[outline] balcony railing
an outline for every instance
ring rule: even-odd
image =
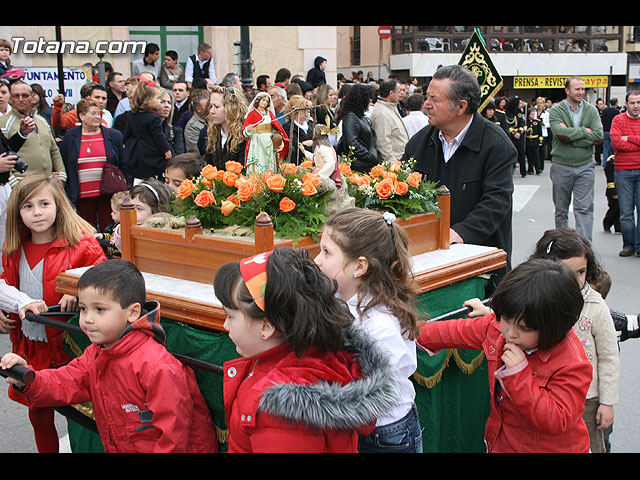
[[[623,38],[624,26],[456,26],[393,26],[392,53],[462,52],[474,29],[479,28],[490,52],[545,52],[549,53],[580,52],[622,52],[624,47]],[[634,31],[634,37],[640,40],[640,32]]]

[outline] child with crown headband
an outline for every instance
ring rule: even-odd
[[[347,306],[335,297],[335,288],[330,279],[321,272],[305,251],[282,247],[240,261],[225,264],[218,270],[214,282],[215,295],[224,307],[227,314],[224,326],[241,357],[224,363],[224,398],[226,421],[229,428],[228,451],[237,453],[296,452],[357,453],[358,432],[371,430],[378,415],[389,407],[395,397],[395,381],[385,356],[366,332],[355,324]]]
[[[194,372],[169,353],[164,346],[166,335],[160,324],[160,305],[155,301],[147,302],[144,277],[132,263],[117,258],[103,262],[87,270],[78,280],[79,325],[92,343],[81,355],[62,368],[37,370],[34,382],[27,385],[15,380],[7,380],[14,385],[11,390],[20,390],[31,407],[69,405],[91,401],[98,431],[106,453],[210,453],[218,451],[215,429],[208,407],[197,385]],[[28,366],[28,362],[19,356],[8,352],[0,361],[1,368],[10,368],[16,365]]]

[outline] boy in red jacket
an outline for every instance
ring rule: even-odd
[[[97,427],[106,452],[134,453],[165,452],[218,452],[214,426],[208,407],[198,388],[193,371],[185,366],[163,347],[165,336],[160,324],[159,303],[145,302],[146,294],[144,278],[134,265],[124,260],[112,259],[101,263],[87,270],[78,281],[78,293],[81,328],[92,342],[82,355],[63,367],[37,371],[35,380],[26,386],[20,382],[10,380],[32,406],[59,406],[92,401]],[[28,367],[28,361],[9,352],[0,361],[1,368],[10,368],[16,364]]]

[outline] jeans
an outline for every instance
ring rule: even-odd
[[[568,166],[556,163],[552,163],[550,171],[550,178],[552,182],[552,192],[555,209],[555,228],[568,226],[568,211],[572,196],[575,222],[575,230],[582,235],[590,242],[592,241],[594,198],[595,170],[595,162],[591,161],[583,165],[577,166]]]
[[[637,218],[640,213],[640,169],[634,169],[632,170],[614,170],[614,179],[618,196],[618,200],[620,212],[620,225],[622,233],[623,248],[631,250],[640,254],[640,222]]]
[[[358,449],[359,453],[422,453],[422,437],[421,428],[418,419],[417,407],[414,404],[406,416],[395,422],[382,426],[376,427],[372,433],[368,435],[359,437]]]

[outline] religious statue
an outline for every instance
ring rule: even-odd
[[[284,130],[276,119],[270,96],[265,92],[259,92],[249,106],[243,127],[243,134],[247,140],[245,162],[246,175],[256,174],[261,176],[266,170],[277,171],[279,165],[284,159],[288,150],[289,140]]]

